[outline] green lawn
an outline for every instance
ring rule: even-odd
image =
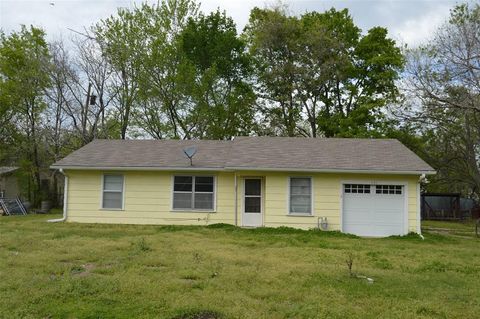
[[[457,222],[435,221],[424,221],[422,224],[424,231],[434,232],[436,233],[454,235],[463,236],[467,236],[467,237],[475,235],[475,221],[468,221]]]
[[[51,216],[42,215],[23,217],[0,217],[0,316],[6,318],[285,318],[480,318],[480,240],[466,232],[463,236],[425,232],[425,241],[411,235],[404,238],[362,239],[335,233],[281,229],[240,229],[232,227],[174,227],[45,223]],[[353,254],[353,272],[375,279],[373,284],[364,279],[349,276],[345,260]],[[456,224],[454,228],[472,226]]]

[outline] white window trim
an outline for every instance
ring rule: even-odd
[[[379,183],[375,185],[375,190],[374,194],[379,195],[404,195],[404,189],[403,185],[399,184],[383,184]],[[387,193],[382,192],[384,191],[383,187],[381,186],[394,187],[401,186],[400,189],[400,194],[398,194],[396,193],[397,189],[393,189],[394,193],[390,193],[390,188],[387,188],[388,193],[387,191]],[[378,189],[376,188],[378,187],[382,187],[383,188]],[[382,191],[379,193],[376,191],[378,190]]]
[[[171,177],[171,206],[170,208],[171,212],[190,212],[211,213],[216,213],[217,183],[217,176],[212,174],[213,175],[209,175],[201,174],[203,175],[189,174],[173,174]],[[195,177],[213,177],[213,209],[200,209],[190,208],[192,209],[184,208],[174,208],[174,198],[175,190],[174,192],[175,176],[184,176],[193,177],[192,182],[192,205],[193,203]],[[197,192],[200,194],[204,193],[205,194],[210,194],[210,192]],[[189,192],[183,192],[186,193],[191,193]],[[182,193],[181,191],[177,193]]]
[[[117,173],[111,172],[113,173],[103,173],[102,176],[101,181],[101,185],[100,210],[105,211],[124,211],[125,203],[125,175],[121,173]],[[107,176],[122,176],[122,192],[121,190],[122,196],[122,207],[120,208],[104,208],[103,205],[103,198],[105,190],[104,189],[104,177]],[[119,192],[117,191],[106,191],[109,192]]]
[[[314,215],[315,208],[314,207],[314,180],[312,176],[305,176],[299,175],[301,176],[290,176],[288,177],[287,190],[287,216],[302,217],[313,217]],[[311,187],[311,194],[310,192],[311,200],[311,212],[306,214],[307,213],[292,213],[290,212],[291,188],[291,179],[293,178],[301,178],[310,179]]]

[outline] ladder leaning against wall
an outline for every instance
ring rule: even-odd
[[[24,205],[18,197],[14,198],[6,198],[0,197],[0,210],[2,210],[4,215],[27,215],[27,212]]]

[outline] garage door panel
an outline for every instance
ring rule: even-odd
[[[375,223],[369,223],[376,226],[388,226],[386,225],[396,226],[398,229],[398,225],[403,223],[403,220],[398,218],[393,218],[389,220],[377,221],[373,222]]]
[[[374,211],[373,216],[374,214],[373,222],[376,224],[395,224],[402,223],[404,218],[403,210],[399,209],[389,209],[391,210]]]
[[[367,224],[356,224],[354,225],[344,225],[344,232],[349,233],[351,233],[360,236],[379,236],[375,234],[372,234],[371,226]]]
[[[398,225],[382,225],[382,227],[377,227],[375,230],[375,235],[373,236],[378,236],[385,237],[395,235],[402,235],[404,231],[400,230],[399,231]]]
[[[396,194],[383,194],[375,191],[375,185],[370,185],[370,192],[358,194],[343,193],[343,231],[361,236],[387,236],[404,234],[405,204],[405,196],[403,186],[395,186]],[[356,188],[351,185],[348,191]],[[388,189],[383,186],[382,191]]]
[[[349,194],[345,194],[344,197],[345,199],[344,204],[344,208],[348,210],[349,209],[361,209],[361,208],[365,209],[370,210],[372,205],[371,200],[371,195],[367,194],[357,195]]]
[[[369,222],[371,211],[370,213],[370,209],[356,209],[358,210],[352,209],[348,209],[343,211],[349,216],[348,220],[345,221],[345,223],[351,223],[349,224],[356,223],[360,223]]]

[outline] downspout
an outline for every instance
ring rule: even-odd
[[[63,212],[63,217],[59,219],[53,219],[46,221],[49,222],[53,222],[51,223],[58,222],[62,222],[66,221],[67,217],[67,206],[68,188],[68,184],[69,180],[67,175],[64,173],[63,169],[59,169],[59,171],[64,177],[64,185]]]
[[[237,175],[235,171],[234,176],[234,187],[235,205],[234,211],[235,213],[235,226],[238,226],[238,206],[237,191],[238,187],[237,182]]]
[[[418,183],[417,184],[417,232],[419,236],[423,239],[424,239],[421,233],[421,199],[420,184],[425,178],[425,174],[422,174],[419,179]]]

